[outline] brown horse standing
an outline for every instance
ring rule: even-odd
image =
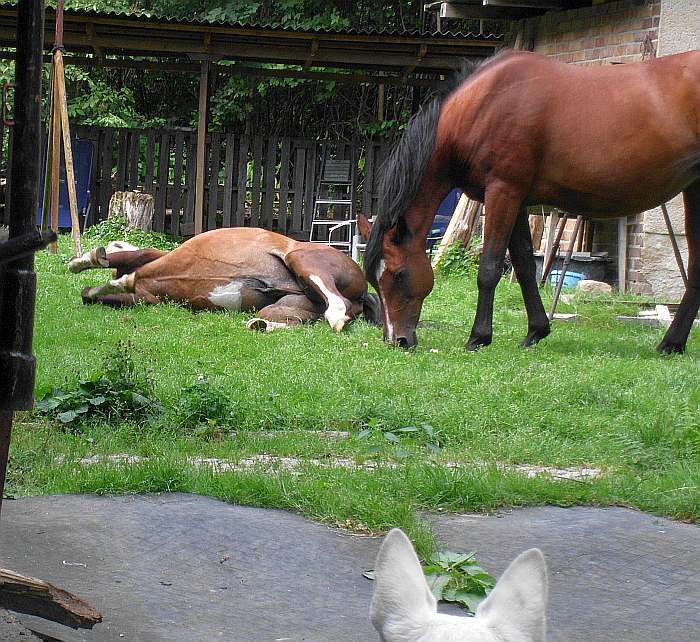
[[[499,280],[505,251],[509,249],[528,313],[528,333],[522,345],[530,346],[549,334],[550,328],[535,280],[535,267],[525,206],[540,204],[554,205],[572,213],[600,217],[624,216],[653,208],[683,191],[689,256],[688,287],[675,318],[658,348],[661,353],[682,352],[700,304],[700,52],[696,51],[633,64],[592,67],[566,65],[534,53],[506,51],[467,72],[458,86],[442,100],[437,99],[412,118],[384,168],[382,204],[368,243],[365,262],[367,278],[377,289],[383,304],[384,338],[408,348],[416,344],[415,330],[423,301],[433,287],[433,273],[425,253],[426,238],[439,203],[455,185],[463,189],[471,198],[485,202],[484,244],[478,275],[479,294],[476,314],[467,349],[476,349],[491,343],[494,290]]]
[[[252,327],[263,329],[292,325],[325,317],[334,330],[341,331],[350,320],[362,315],[370,322],[379,322],[379,311],[377,299],[367,293],[367,283],[358,265],[342,252],[324,245],[299,242],[276,233],[256,228],[227,228],[210,231],[192,238],[171,252],[149,249],[140,250],[126,244],[114,243],[71,260],[68,268],[73,272],[99,267],[115,269],[114,278],[104,285],[83,289],[84,303],[100,303],[117,307],[132,305],[138,302],[156,303],[167,300],[184,303],[196,310],[225,310],[259,311],[259,318]]]

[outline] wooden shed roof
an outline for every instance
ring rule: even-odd
[[[502,39],[501,34],[447,33],[427,32],[418,30],[332,29],[301,29],[271,24],[249,23],[229,23],[136,13],[84,10],[66,10],[64,17],[64,44],[69,54],[77,54],[96,65],[117,56],[125,67],[130,60],[137,66],[138,58],[174,62],[198,61],[204,58],[212,60],[230,60],[246,63],[279,63],[299,66],[303,69],[326,67],[353,69],[372,75],[388,74],[406,79],[412,74],[443,74],[453,69],[458,58],[488,56],[498,47]],[[12,47],[15,41],[17,9],[14,3],[2,3],[0,7],[0,47]],[[49,7],[46,14],[46,50],[50,50],[52,45],[55,13]]]

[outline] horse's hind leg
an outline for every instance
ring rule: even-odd
[[[688,270],[688,283],[687,288],[674,319],[657,350],[663,354],[680,353],[685,350],[687,339],[700,306],[700,180],[686,189],[683,194],[685,209],[685,225],[689,259]]]
[[[484,244],[481,256],[477,281],[478,287],[478,299],[475,319],[466,348],[470,350],[475,350],[492,342],[493,299],[496,287],[502,275],[502,268],[506,250],[519,212],[521,208],[522,198],[509,185],[499,182],[490,184],[486,192],[485,201],[485,223]]]
[[[77,273],[94,268],[110,268],[116,271],[116,278],[133,272],[140,267],[161,257],[168,252],[151,248],[135,250],[115,251],[109,252],[103,247],[99,247],[81,256],[71,259],[68,264],[69,271]]]
[[[536,269],[533,252],[531,233],[529,228],[527,211],[521,208],[515,223],[509,244],[509,250],[514,269],[520,286],[528,317],[528,334],[522,343],[523,347],[531,347],[550,333],[550,323],[543,306],[536,280]]]

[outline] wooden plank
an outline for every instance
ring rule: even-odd
[[[181,208],[182,210],[182,197],[183,195],[182,184],[184,161],[184,134],[178,131],[175,136],[175,147],[174,170],[173,189],[171,199],[171,209],[170,230],[171,234],[175,236],[179,235]]]
[[[277,228],[280,233],[284,233],[287,229],[288,200],[290,153],[291,142],[289,138],[285,137],[282,141],[280,164],[280,185],[279,194],[278,221]]]
[[[294,173],[293,182],[294,188],[292,212],[292,230],[299,231],[302,229],[302,213],[303,197],[304,177],[306,153],[306,149],[298,143],[300,141],[295,141],[296,147],[295,152]]]
[[[304,195],[304,221],[303,230],[310,231],[311,227],[311,221],[313,217],[314,203],[316,191],[316,170],[318,150],[316,143],[314,142],[307,148]]]
[[[124,129],[119,129],[118,146],[117,155],[118,153],[117,161],[116,190],[123,191],[126,189],[126,179],[128,151],[127,146],[127,140],[128,130]]]
[[[194,233],[198,234],[203,231],[204,197],[204,188],[206,169],[205,165],[206,137],[208,124],[210,60],[202,60],[200,67],[197,140],[196,167],[195,205],[194,224]]]
[[[76,186],[74,171],[74,167],[68,115],[63,63],[63,52],[59,50],[54,53],[55,76],[60,114],[66,175],[66,180],[68,191],[71,222],[71,232],[76,256],[82,256],[82,247],[80,235],[80,227],[78,218]]]
[[[223,208],[223,216],[222,227],[231,227],[233,200],[233,195],[235,172],[235,135],[232,133],[228,133],[225,140],[226,148],[224,164],[224,185]]]
[[[147,134],[146,143],[146,160],[145,167],[144,190],[147,193],[154,195],[155,191],[153,184],[154,172],[154,159],[155,137],[155,133],[150,129]]]
[[[114,130],[110,128],[103,131],[102,144],[99,157],[100,171],[99,217],[95,216],[95,220],[106,219],[109,206],[109,202],[113,192],[112,179],[112,170]]]
[[[137,190],[139,184],[138,177],[138,172],[140,145],[140,130],[131,130],[129,137],[128,178],[128,190]]]
[[[30,615],[34,615],[57,622],[75,628],[91,628],[102,620],[101,614],[89,604],[75,595],[42,580],[24,575],[5,569],[0,569],[0,607]]]
[[[248,154],[250,142],[248,136],[242,136],[239,144],[237,182],[237,193],[235,217],[235,226],[244,226],[246,214],[245,209],[247,193]]]
[[[188,136],[187,153],[186,207],[184,214],[180,233],[184,236],[188,236],[194,233],[194,216],[196,196],[195,194],[196,172],[196,160],[197,136],[193,133]]]
[[[369,218],[373,215],[372,202],[372,193],[374,182],[375,152],[376,147],[373,141],[369,140],[365,147],[365,161],[363,185],[363,193],[362,206],[363,214]]]
[[[209,188],[208,186],[209,195],[207,213],[207,221],[206,230],[212,230],[217,228],[217,215],[218,203],[219,181],[219,173],[221,150],[221,137],[220,133],[214,133],[211,137],[209,145],[210,149]]]
[[[277,149],[277,138],[272,136],[268,140],[266,152],[264,179],[264,187],[263,204],[261,218],[261,227],[268,229],[272,229],[273,217],[272,213],[275,195],[276,171]]]
[[[250,225],[256,228],[260,223],[260,207],[261,185],[260,185],[262,174],[263,161],[262,157],[263,141],[262,137],[256,136],[253,143],[253,176],[252,191],[251,214],[251,220]]]
[[[164,231],[165,212],[169,179],[170,143],[170,134],[163,132],[160,137],[157,182],[157,186],[155,200],[155,210],[153,222],[153,229],[160,232]]]

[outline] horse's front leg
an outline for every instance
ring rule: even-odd
[[[521,290],[528,317],[528,333],[521,345],[525,347],[531,347],[550,333],[550,323],[545,311],[537,284],[536,277],[536,267],[534,258],[531,234],[528,222],[528,216],[525,208],[521,208],[517,216],[510,240],[509,245],[510,256]]]
[[[678,353],[684,352],[688,336],[692,328],[694,320],[700,307],[700,181],[697,181],[683,192],[685,209],[685,225],[689,259],[688,270],[688,285],[674,319],[657,350],[663,354]]]
[[[500,182],[494,182],[486,189],[485,200],[484,242],[481,254],[477,281],[478,289],[478,303],[474,322],[466,348],[471,351],[490,344],[492,339],[493,300],[496,287],[502,275],[505,252],[522,203],[522,198],[512,187]]]

